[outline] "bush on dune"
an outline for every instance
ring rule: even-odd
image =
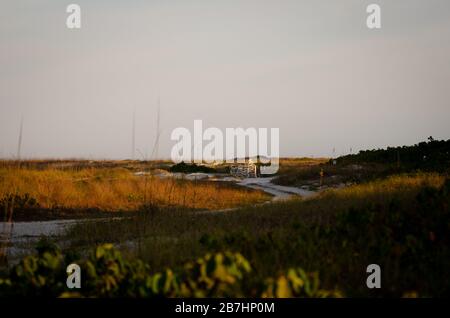
[[[25,257],[20,263],[12,268],[6,277],[0,277],[0,296],[35,296],[58,297],[233,297],[242,296],[242,285],[244,277],[251,272],[251,267],[248,261],[238,253],[225,252],[206,255],[193,262],[186,263],[183,268],[176,272],[170,269],[157,273],[151,273],[150,267],[138,259],[125,260],[119,251],[110,244],[101,245],[94,250],[86,260],[77,260],[82,270],[83,286],[75,292],[65,286],[67,275],[65,271],[68,264],[74,261],[70,256],[64,258],[57,247],[51,244],[38,247],[38,255]],[[289,269],[287,276],[281,276],[276,279],[268,278],[266,284],[262,286],[263,290],[257,291],[259,296],[268,297],[291,297],[295,296],[312,297],[318,296],[325,297],[341,296],[339,292],[319,290],[318,275],[308,274],[301,269]],[[312,282],[309,277],[315,278]]]

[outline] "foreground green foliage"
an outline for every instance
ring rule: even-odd
[[[24,258],[20,263],[12,268],[7,276],[0,279],[0,296],[94,297],[231,297],[242,296],[242,282],[245,276],[251,272],[251,267],[248,261],[238,253],[227,252],[223,253],[209,254],[193,262],[189,262],[178,272],[167,269],[159,273],[151,274],[149,266],[138,259],[130,260],[125,260],[119,251],[114,248],[112,244],[107,244],[97,247],[86,260],[76,261],[82,267],[82,288],[74,292],[68,289],[65,284],[67,278],[66,267],[73,259],[68,255],[64,258],[59,249],[55,245],[42,243],[37,249],[39,254]],[[317,274],[307,274],[301,269],[290,269],[286,276],[280,276],[276,280],[269,278],[259,293],[265,297],[318,297],[340,296],[339,292],[319,290],[319,283]]]
[[[284,273],[275,278],[270,278],[265,281],[265,291],[261,296],[271,298],[281,298],[304,297],[324,298],[328,297],[332,297],[334,298],[343,296],[338,290],[324,290],[319,288],[319,278],[317,272],[313,273],[306,273],[302,268],[292,268],[287,271],[287,273]]]

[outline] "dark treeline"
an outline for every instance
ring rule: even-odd
[[[169,171],[171,172],[180,173],[212,173],[217,172],[216,169],[209,167],[201,165],[196,165],[198,164],[192,163],[188,164],[182,161],[183,162],[174,165],[170,167]]]
[[[391,165],[391,166],[409,170],[417,170],[445,172],[450,168],[450,140],[435,140],[430,136],[427,142],[421,142],[412,146],[389,147],[385,149],[367,150],[361,151],[357,154],[342,156],[336,159],[337,164],[341,165],[370,163]]]

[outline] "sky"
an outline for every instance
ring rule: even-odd
[[[436,139],[450,139],[450,2],[446,0],[370,0],[294,0],[162,0],[158,1],[118,0],[70,0],[7,0],[2,3],[0,14],[0,157],[11,158],[17,154],[20,122],[23,116],[22,158],[39,158],[125,159],[131,157],[133,112],[136,117],[136,157],[149,158],[155,142],[158,102],[159,98],[161,131],[158,154],[160,158],[169,158],[174,141],[169,140],[172,130],[180,126],[193,130],[194,119],[202,119],[204,128],[280,128],[280,156],[337,156],[366,149],[415,144],[432,136]],[[366,8],[371,2],[381,5],[382,29],[368,30]],[[81,29],[68,29],[66,8],[71,2],[81,6]]]

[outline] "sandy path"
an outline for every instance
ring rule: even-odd
[[[19,222],[15,222],[12,224],[4,222],[0,222],[0,246],[6,244],[8,247],[8,257],[13,261],[19,257],[27,255],[34,250],[36,242],[38,242],[41,237],[51,237],[55,238],[64,234],[69,227],[81,222],[89,222],[108,221],[121,218],[115,217],[111,218],[75,219],[62,220],[40,221]]]
[[[273,177],[269,178],[250,178],[244,179],[236,184],[247,187],[264,191],[274,196],[272,200],[274,201],[287,199],[294,195],[299,195],[303,197],[309,197],[313,196],[318,193],[314,191],[310,191],[295,187],[277,185],[270,182],[275,178]]]

